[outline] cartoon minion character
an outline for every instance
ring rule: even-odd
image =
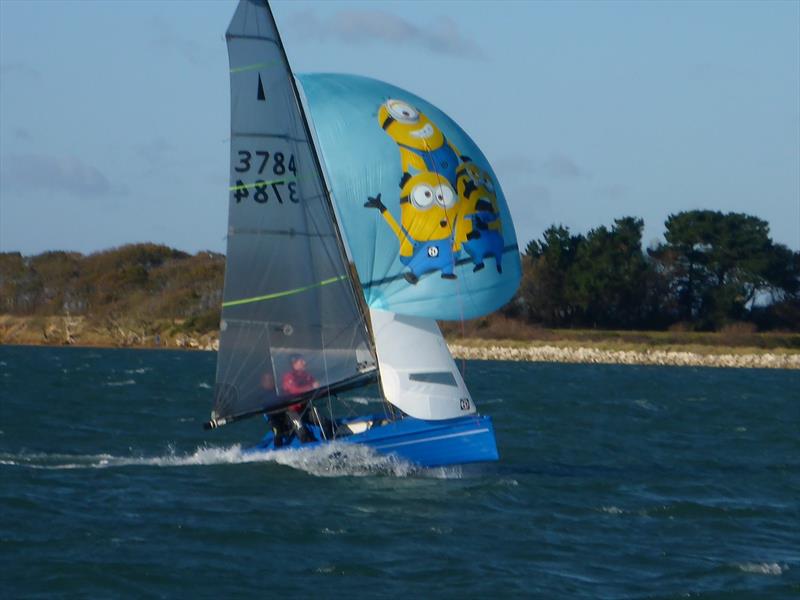
[[[504,244],[494,185],[489,175],[470,162],[466,162],[458,170],[459,214],[456,225],[454,250],[459,251],[462,247],[472,259],[474,266],[473,271],[478,271],[484,268],[484,258],[495,257],[497,273],[502,273],[502,257]]]
[[[456,189],[457,175],[456,171],[460,163],[460,154],[456,148],[448,142],[441,131],[429,118],[406,102],[396,99],[389,99],[378,109],[378,122],[386,133],[397,143],[400,152],[402,172],[412,175],[424,171],[436,172],[449,183],[452,189]]]
[[[456,193],[450,183],[434,172],[424,171],[415,175],[404,178],[400,194],[400,224],[381,201],[381,193],[374,197],[370,197],[364,206],[370,208],[377,208],[400,242],[400,262],[410,269],[403,275],[409,283],[416,284],[422,275],[435,271],[441,271],[441,277],[445,279],[456,279],[454,271],[456,255],[453,249],[454,227],[458,212]]]

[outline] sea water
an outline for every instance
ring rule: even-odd
[[[0,346],[0,597],[170,597],[193,598],[320,597],[763,598],[800,597],[800,372],[788,371],[615,366],[466,361],[465,378],[481,411],[494,418],[501,460],[496,464],[426,470],[358,448],[334,455],[325,448],[252,456],[241,451],[261,436],[265,424],[258,418],[207,433],[200,426],[210,412],[215,360],[214,353]]]

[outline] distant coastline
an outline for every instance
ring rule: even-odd
[[[520,341],[471,338],[457,338],[449,335],[448,345],[454,357],[458,359],[600,364],[679,366],[700,367],[800,369],[800,351],[792,348],[771,347],[766,349],[743,346],[685,345],[662,346],[644,343],[632,344],[573,339]],[[145,329],[117,322],[112,326],[99,326],[82,317],[24,317],[0,315],[0,344],[17,345],[178,349],[215,351],[218,347],[218,332],[196,333],[184,332],[171,321],[166,321],[158,327]]]
[[[655,280],[658,294],[618,287],[629,279],[620,273],[643,273],[654,266],[640,252],[637,221],[625,218],[614,223],[630,233],[617,240],[622,231],[599,228],[587,236],[573,236],[564,228],[555,227],[543,240],[529,243],[523,262],[525,266],[519,292],[506,306],[481,318],[438,323],[456,358],[549,362],[800,369],[800,300],[795,266],[800,254],[775,246],[777,264],[786,265],[786,281],[771,290],[781,301],[756,309],[731,305],[712,314],[685,312],[687,298],[666,294],[674,285],[660,275],[681,276],[681,264],[665,263]],[[217,350],[219,342],[225,256],[209,252],[187,253],[156,243],[130,244],[85,255],[75,252],[51,251],[30,257],[17,252],[0,253],[0,344]],[[693,223],[702,216],[711,222],[758,225],[759,221],[743,215],[699,212],[674,217]],[[558,248],[597,242],[578,265],[562,265]],[[718,308],[732,297],[741,304],[741,289],[706,289],[702,301]],[[710,286],[719,272],[706,265],[699,272]],[[564,295],[567,288],[589,295],[580,302]],[[593,253],[605,247],[604,262],[596,260]],[[605,282],[601,288],[585,287],[591,282]],[[627,247],[627,259],[614,253]],[[600,262],[605,265],[603,273],[594,273]],[[576,246],[570,256],[580,255]]]
[[[524,361],[593,364],[644,365],[702,367],[800,369],[800,353],[785,351],[779,349],[758,352],[753,349],[731,348],[717,348],[702,352],[687,350],[665,350],[654,348],[631,350],[610,350],[594,347],[577,345],[573,342],[568,345],[529,344],[525,346],[507,345],[486,340],[471,340],[481,345],[464,345],[452,341],[448,345],[453,356],[460,359]]]

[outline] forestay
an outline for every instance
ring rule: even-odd
[[[375,369],[364,318],[359,309],[341,239],[333,221],[332,209],[298,100],[297,91],[271,14],[265,2],[241,1],[227,32],[231,85],[231,157],[227,259],[213,419],[217,425],[241,416],[279,408],[292,402],[281,390],[281,375],[290,369],[290,355],[300,352],[322,388],[344,385]]]

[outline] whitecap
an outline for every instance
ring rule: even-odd
[[[646,410],[654,412],[660,410],[659,408],[646,399],[638,399],[633,402],[638,406]]]
[[[205,389],[211,389],[212,386],[209,384],[205,382],[200,382],[197,387]]]
[[[139,367],[141,368],[131,369],[127,369],[123,372],[130,374],[143,374],[147,372],[152,370],[152,368],[150,367]]]
[[[748,573],[759,574],[773,576],[777,576],[781,575],[789,569],[786,564],[780,565],[777,563],[742,563],[735,565],[742,571]]]
[[[335,570],[335,566],[324,566],[322,567],[318,567],[315,571],[316,573],[325,574],[329,574],[334,572]]]
[[[102,384],[109,387],[117,387],[122,386],[135,385],[136,381],[132,379],[127,380],[106,382]]]
[[[432,532],[436,534],[442,535],[445,534],[449,534],[453,532],[453,529],[449,527],[440,527],[432,526],[427,529]]]
[[[618,507],[614,506],[603,506],[599,509],[603,512],[614,515],[619,515],[624,513],[624,510]]]
[[[488,405],[492,405],[505,403],[503,398],[490,398],[488,399],[482,399],[480,402],[481,406]]]

